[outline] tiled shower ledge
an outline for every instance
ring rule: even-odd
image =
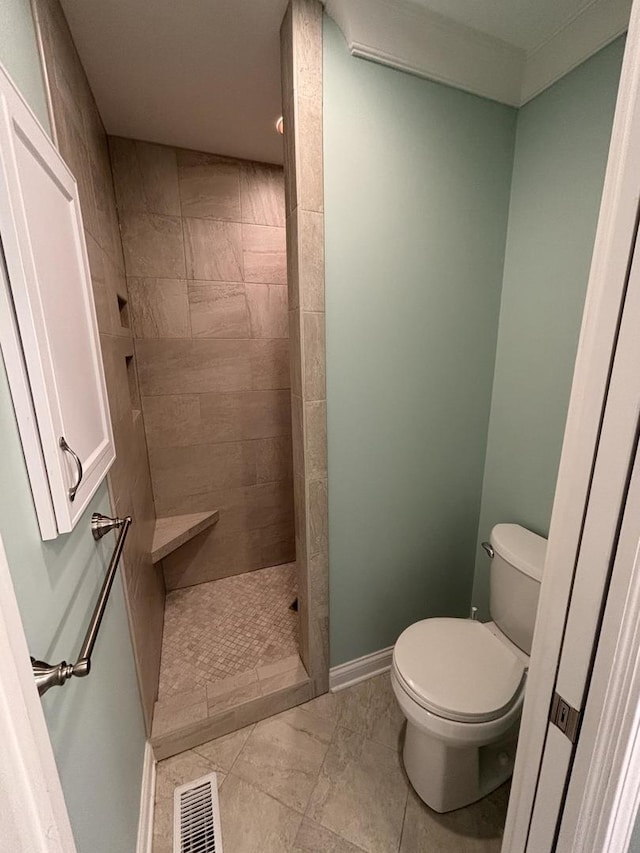
[[[152,562],[156,563],[200,533],[217,522],[219,518],[219,511],[215,510],[211,512],[196,513],[160,518],[156,520],[152,549]]]
[[[163,699],[155,703],[151,742],[156,760],[160,760],[251,724],[310,700],[312,696],[311,682],[298,654],[283,660]]]

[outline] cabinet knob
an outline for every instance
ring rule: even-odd
[[[83,476],[83,469],[81,461],[79,457],[68,444],[63,435],[59,440],[59,444],[63,451],[69,453],[72,457],[77,467],[77,480],[75,484],[69,488],[68,493],[69,499],[72,503],[76,496],[77,491],[81,483]]]

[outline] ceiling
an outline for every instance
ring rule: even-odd
[[[289,0],[61,0],[106,128],[111,134],[272,163],[283,163],[282,137],[275,131],[275,122],[281,112],[279,46],[279,27]],[[631,0],[322,0],[344,33],[352,53],[517,106],[525,102],[624,29]]]
[[[279,29],[288,0],[74,0],[62,0],[64,11],[108,133],[272,163],[282,163],[282,138],[275,130],[275,122],[281,113],[279,46]]]
[[[551,37],[560,29],[574,19],[589,6],[593,4],[594,0],[391,0],[391,2],[411,2],[430,11],[438,13],[454,21],[500,39],[530,52]]]

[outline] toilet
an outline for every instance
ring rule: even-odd
[[[408,777],[420,798],[434,810],[441,813],[459,808],[482,798],[509,778],[512,774],[547,541],[517,524],[498,524],[492,529],[490,543],[482,544],[491,556],[490,585],[490,622],[482,623],[472,618],[431,618],[413,624],[400,635],[394,647],[391,677],[393,690],[407,721],[403,758]]]

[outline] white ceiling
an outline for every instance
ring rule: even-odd
[[[279,50],[279,28],[288,0],[74,0],[61,1],[108,133],[267,162],[282,163],[282,138],[275,130],[275,122],[281,113]]]
[[[275,132],[275,122],[281,111],[279,53],[279,28],[288,0],[61,0],[106,128],[110,134],[273,163],[283,162],[282,137]],[[510,104],[521,105],[624,29],[631,0],[323,0],[343,31],[352,52]],[[531,52],[546,42],[545,47],[529,59]]]
[[[537,47],[574,19],[589,6],[593,4],[594,0],[392,0],[392,2],[410,2],[465,25],[524,49],[529,52]]]

